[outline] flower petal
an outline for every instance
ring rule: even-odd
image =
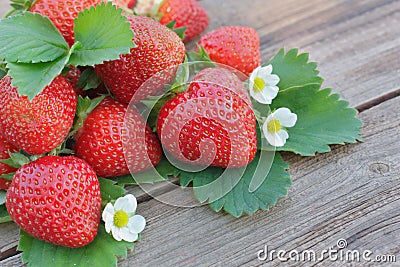
[[[292,127],[296,124],[297,120],[297,115],[291,112],[290,109],[286,108],[279,108],[273,113],[273,117],[280,122],[281,125],[285,127]]]
[[[114,225],[113,221],[109,220],[108,220],[106,221],[105,222],[105,229],[107,233],[111,233],[109,232],[113,229],[112,228]]]
[[[118,210],[122,210],[126,212],[127,213],[133,213],[136,211],[137,205],[137,201],[135,197],[131,194],[129,194],[125,196],[117,199],[116,203],[115,201],[114,209],[118,211]]]
[[[265,76],[265,75],[269,76],[271,74],[273,69],[272,65],[268,65],[264,67],[261,67],[258,71],[258,76]]]
[[[146,221],[144,217],[140,215],[134,215],[134,216],[130,218],[127,227],[128,227],[130,232],[135,233],[139,233],[143,231],[146,225]]]
[[[278,131],[275,135],[275,146],[277,147],[281,147],[285,145],[286,141],[287,140],[289,136],[288,134],[285,130],[282,130]]]
[[[136,233],[131,233],[127,227],[123,227],[125,228],[121,228],[120,233],[120,237],[124,240],[128,242],[133,242],[137,240],[138,238],[138,234]]]
[[[273,99],[277,96],[279,89],[278,87],[274,86],[267,86],[269,87],[265,87],[263,91],[258,93],[253,92],[253,94],[251,94],[254,99],[263,104],[271,104]]]
[[[122,240],[122,238],[120,234],[121,230],[121,228],[114,226],[112,229],[112,234],[115,240],[120,241]]]
[[[271,75],[267,76],[264,80],[267,86],[276,86],[280,81],[280,80],[279,76],[272,74],[274,75]]]
[[[251,73],[250,78],[250,82],[253,82],[253,84],[255,79],[258,75],[258,73],[261,68],[262,67],[258,67]],[[254,86],[250,87],[253,88],[253,87]]]
[[[267,119],[265,123],[263,125],[263,131],[264,135],[267,140],[269,144],[275,147],[283,147],[286,142],[287,137],[288,139],[288,135],[286,131],[284,130],[280,130],[279,132],[275,133],[270,133],[268,130],[268,122],[273,118],[271,114]]]
[[[264,104],[271,104],[272,102],[272,98],[267,95],[263,94],[264,93],[259,93],[251,92],[251,96],[258,102]]]
[[[102,214],[102,218],[105,222],[114,216],[115,211],[113,205],[110,203],[108,203],[104,209]]]

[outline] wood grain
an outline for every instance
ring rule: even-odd
[[[360,115],[365,124],[363,131],[364,144],[333,147],[333,152],[310,158],[303,158],[287,154],[283,156],[291,165],[293,184],[288,197],[266,212],[260,212],[253,216],[236,219],[222,213],[217,214],[206,207],[200,207],[187,209],[168,206],[157,201],[134,188],[130,188],[141,202],[138,212],[148,218],[148,226],[143,234],[143,239],[127,260],[121,262],[121,266],[256,266],[267,262],[258,262],[256,253],[266,245],[273,249],[297,250],[312,249],[319,251],[334,246],[339,237],[347,239],[350,249],[371,249],[375,254],[400,254],[400,200],[399,145],[400,97],[400,61],[400,0],[366,0],[362,1],[342,0],[282,0],[278,1],[266,0],[245,1],[241,0],[201,0],[211,16],[209,31],[223,25],[245,25],[255,27],[260,34],[263,59],[267,60],[281,47],[291,48],[299,47],[301,51],[310,52],[312,60],[320,62],[319,68],[327,87],[332,87],[354,106],[358,106],[364,111]],[[14,223],[0,225],[0,259],[8,258],[0,262],[0,266],[21,266],[20,254],[10,257],[15,253],[18,237],[18,229]],[[163,186],[157,186],[151,193],[166,198],[175,198],[178,192]],[[331,262],[327,259],[318,263],[303,262],[295,266],[343,266],[343,262]],[[0,0],[0,14],[4,13],[8,1]],[[271,265],[276,266],[288,265],[275,260]]]

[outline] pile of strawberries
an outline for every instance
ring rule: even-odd
[[[98,177],[110,178],[147,170],[158,164],[162,157],[162,147],[180,161],[193,164],[218,166],[224,168],[245,166],[253,160],[257,149],[256,120],[248,93],[241,80],[230,69],[220,67],[201,70],[192,80],[187,90],[173,95],[158,112],[157,133],[153,132],[139,112],[131,103],[140,106],[140,102],[162,89],[158,86],[149,86],[147,91],[139,90],[148,79],[161,71],[172,68],[184,62],[186,54],[185,44],[174,31],[165,26],[175,20],[175,28],[186,27],[184,42],[190,41],[200,35],[208,26],[209,18],[203,7],[195,0],[165,0],[158,7],[154,1],[136,1],[115,1],[117,5],[127,9],[151,11],[157,6],[157,21],[149,17],[128,14],[128,20],[134,33],[135,48],[131,49],[129,54],[121,55],[119,59],[94,66],[94,70],[103,82],[96,90],[84,91],[79,86],[78,80],[85,68],[72,67],[68,73],[59,76],[31,101],[26,96],[20,96],[16,88],[11,85],[12,79],[8,74],[0,80],[0,158],[5,160],[11,157],[17,159],[21,154],[32,160],[18,168],[0,162],[0,175],[16,172],[12,180],[0,179],[0,188],[8,191],[6,197],[6,207],[12,219],[25,231],[35,237],[55,244],[74,248],[88,245],[96,236],[100,222],[102,203]],[[223,27],[203,36],[198,43],[208,54],[212,61],[230,66],[248,76],[261,62],[259,37],[255,30],[245,27]],[[74,43],[73,22],[80,11],[98,4],[103,0],[37,0],[29,10],[47,16],[59,30],[70,45]],[[77,110],[78,96],[98,97],[109,90],[109,94],[88,114],[84,114],[84,119],[76,130]],[[202,140],[212,140],[212,144]],[[170,81],[167,76],[165,83]]]

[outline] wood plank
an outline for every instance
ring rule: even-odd
[[[154,200],[147,201],[139,205],[138,212],[147,218],[148,225],[142,236],[142,240],[127,260],[121,262],[121,266],[157,266],[161,265],[166,266],[256,266],[264,263],[257,260],[257,252],[267,245],[272,249],[297,250],[313,249],[318,253],[335,245],[337,240],[344,238],[348,243],[348,249],[371,250],[374,256],[380,254],[398,254],[400,247],[400,197],[398,193],[400,189],[400,145],[398,141],[400,121],[400,96],[383,103],[360,114],[360,118],[366,123],[363,129],[364,143],[346,146],[336,146],[333,152],[308,158],[293,156],[284,156],[292,165],[293,186],[288,196],[268,211],[237,219],[223,213],[218,214],[206,207],[186,208],[172,207]],[[343,266],[343,262],[330,262],[326,259],[322,264],[332,266]],[[176,197],[177,191],[165,192],[164,197]],[[18,255],[11,260],[16,267],[21,263]],[[309,266],[310,262],[302,262],[295,266]],[[273,265],[280,265],[276,259]]]
[[[299,47],[301,51],[310,52],[311,59],[320,63],[319,67],[322,76],[326,79],[325,86],[334,88],[334,91],[341,93],[342,97],[350,101],[351,105],[355,106],[400,88],[400,57],[400,14],[400,1],[394,0],[375,0],[363,1],[341,0],[328,1],[322,0],[304,1],[290,0],[272,1],[263,0],[243,1],[205,0],[201,2],[210,13],[212,24],[209,30],[221,25],[242,25],[254,27],[259,33],[261,40],[261,46],[264,63],[282,47],[290,48]]]
[[[288,199],[279,202],[278,206],[269,211],[238,220],[212,212],[207,207],[188,209],[172,208],[138,193],[141,200],[146,202],[139,205],[139,212],[149,218],[149,225],[144,234],[142,243],[138,245],[137,252],[121,265],[125,266],[137,264],[156,265],[160,263],[184,265],[195,265],[207,263],[218,265],[219,260],[225,263],[254,265],[255,254],[267,241],[271,246],[287,249],[309,247],[323,249],[333,244],[337,238],[345,238],[349,236],[353,247],[376,249],[376,253],[399,252],[399,247],[387,240],[379,247],[377,243],[386,234],[389,239],[398,240],[399,233],[394,220],[398,220],[399,212],[393,208],[399,205],[398,198],[393,193],[393,188],[399,188],[394,169],[400,157],[388,141],[397,142],[393,132],[399,130],[389,115],[399,113],[390,101],[379,106],[389,110],[368,110],[360,116],[366,120],[364,136],[367,142],[360,145],[336,148],[334,153],[305,159],[288,155],[284,158],[293,163],[294,185]],[[400,33],[399,22],[400,2],[392,0],[374,0],[362,1],[284,0],[278,1],[266,0],[244,1],[202,0],[204,5],[210,13],[212,20],[210,30],[222,25],[248,25],[256,28],[261,35],[263,59],[267,60],[281,47],[300,47],[302,51],[311,52],[312,59],[320,62],[321,73],[326,79],[326,85],[331,86],[353,105],[360,105],[400,88],[400,60],[394,56],[400,54]],[[16,247],[18,228],[10,223],[0,229],[0,243],[8,245],[0,247],[0,256],[10,253],[9,247]],[[0,266],[20,266],[19,255],[0,262]],[[170,197],[176,192],[165,193],[165,188],[158,188],[157,193]],[[383,151],[376,140],[383,137],[386,146]],[[7,1],[0,1],[0,15],[4,10]],[[320,189],[332,189],[321,198]],[[386,160],[385,152],[395,154]],[[325,176],[328,172],[329,176],[321,183],[320,178]],[[332,188],[342,190],[339,196]],[[354,167],[348,165],[349,161],[354,161]],[[347,183],[351,183],[351,187],[347,188]]]

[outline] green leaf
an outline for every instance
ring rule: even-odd
[[[7,73],[5,69],[0,68],[0,79],[1,79],[5,76],[6,76]]]
[[[11,181],[13,178],[15,174],[15,172],[11,172],[13,173],[9,173],[0,175],[0,178]]]
[[[83,125],[83,124],[87,117],[101,102],[106,96],[101,96],[94,99],[91,99],[88,97],[83,98],[82,96],[78,96],[78,101],[75,119],[72,129],[69,134],[69,137],[73,137]]]
[[[176,20],[174,20],[165,25],[168,28],[175,32],[181,39],[182,40],[186,39],[185,38],[185,33],[187,29],[186,25],[185,27],[183,27],[175,28],[176,24]]]
[[[18,91],[20,95],[27,96],[30,101],[37,95],[59,75],[68,61],[68,56],[58,58],[56,61],[41,63],[13,63],[9,62],[7,65],[9,69],[9,75],[13,78],[12,83],[13,86],[18,87]]]
[[[82,72],[79,78],[78,85],[79,88],[83,88],[84,91],[96,88],[100,85],[102,81],[101,79],[94,70],[94,68],[88,68]]]
[[[197,52],[191,52],[187,53],[187,57],[190,63],[191,62],[195,62],[199,61],[212,63],[213,62],[206,51],[205,50],[202,46],[198,45],[197,46]]]
[[[322,153],[331,151],[329,145],[336,144],[354,143],[362,138],[360,137],[362,122],[356,118],[357,111],[352,108],[348,108],[348,102],[339,99],[339,94],[331,94],[331,89],[327,89],[319,90],[319,86],[315,85],[308,85],[301,87],[297,87],[288,89],[279,93],[270,106],[272,110],[282,107],[287,107],[298,116],[297,122],[295,126],[287,129],[289,137],[284,147],[275,149],[282,151],[290,151],[305,156],[312,156],[317,152]]]
[[[115,178],[115,179],[119,185],[123,186],[127,185],[150,184],[167,180],[171,176],[177,176],[179,173],[175,167],[164,157],[163,157],[160,162],[154,169],[158,172],[154,174],[154,170],[145,171],[140,173],[135,173],[137,174],[123,176]]]
[[[36,13],[26,12],[0,21],[0,30],[1,34],[0,39],[0,58],[4,58],[9,62],[30,63],[49,62],[68,54],[69,46],[61,34],[48,18]]]
[[[30,162],[30,159],[22,153],[16,152],[18,153],[9,153],[10,158],[2,160],[0,160],[1,163],[8,165],[14,168],[19,168],[24,165]]]
[[[127,258],[127,249],[133,249],[135,243],[129,243],[124,241],[118,242],[110,235],[106,233],[105,229],[103,224],[100,224],[99,230],[97,235],[93,242],[84,247],[74,249],[65,247],[57,246],[32,237],[23,231],[21,229],[21,236],[18,247],[18,250],[22,251],[22,261],[30,266],[53,267],[62,267],[66,266],[85,267],[89,266],[94,267],[113,266],[117,267],[117,256],[123,258]]]
[[[0,205],[0,223],[4,223],[12,221],[12,220],[9,215],[6,208],[5,204],[1,204],[3,205]]]
[[[279,153],[276,153],[271,165],[266,167],[271,167],[269,171],[264,170],[265,164],[268,165],[267,161],[271,160],[271,154],[265,155],[258,153],[253,161],[246,167],[244,171],[239,169],[231,169],[233,175],[241,175],[239,181],[229,181],[229,179],[221,183],[213,183],[224,171],[224,169],[214,167],[210,167],[198,173],[181,172],[181,178],[180,182],[181,186],[188,186],[192,181],[195,197],[201,202],[214,197],[214,193],[224,192],[227,188],[229,192],[217,200],[208,202],[211,208],[216,211],[224,210],[235,217],[239,217],[244,214],[250,215],[261,209],[266,210],[277,203],[278,199],[287,195],[288,189],[291,185],[290,175],[287,170],[289,166],[282,159]],[[252,189],[252,185],[255,179],[261,181],[257,187]],[[211,184],[213,186],[204,187]]]
[[[105,61],[118,59],[121,54],[127,54],[135,45],[132,40],[134,36],[126,17],[121,14],[122,10],[117,8],[110,2],[106,3],[103,3],[79,13],[78,17],[75,21],[74,32],[75,30],[75,41],[80,43],[81,47],[76,49],[72,55],[69,63],[76,66],[92,66],[96,64],[100,64]]]
[[[298,54],[298,49],[293,49],[285,53],[284,49],[281,49],[278,54],[271,59],[266,65],[272,64],[273,68],[273,74],[277,74],[280,78],[280,81],[278,85],[281,91],[289,88],[294,87],[302,86],[308,84],[317,84],[322,85],[323,79],[318,76],[319,72],[316,68],[317,68],[317,63],[313,62],[308,62],[309,58],[309,54],[305,53],[301,54]]]
[[[124,196],[126,194],[126,190],[120,185],[118,185],[116,181],[109,179],[99,177],[100,186],[101,190],[101,194],[103,203],[107,203],[115,200],[119,198]]]

